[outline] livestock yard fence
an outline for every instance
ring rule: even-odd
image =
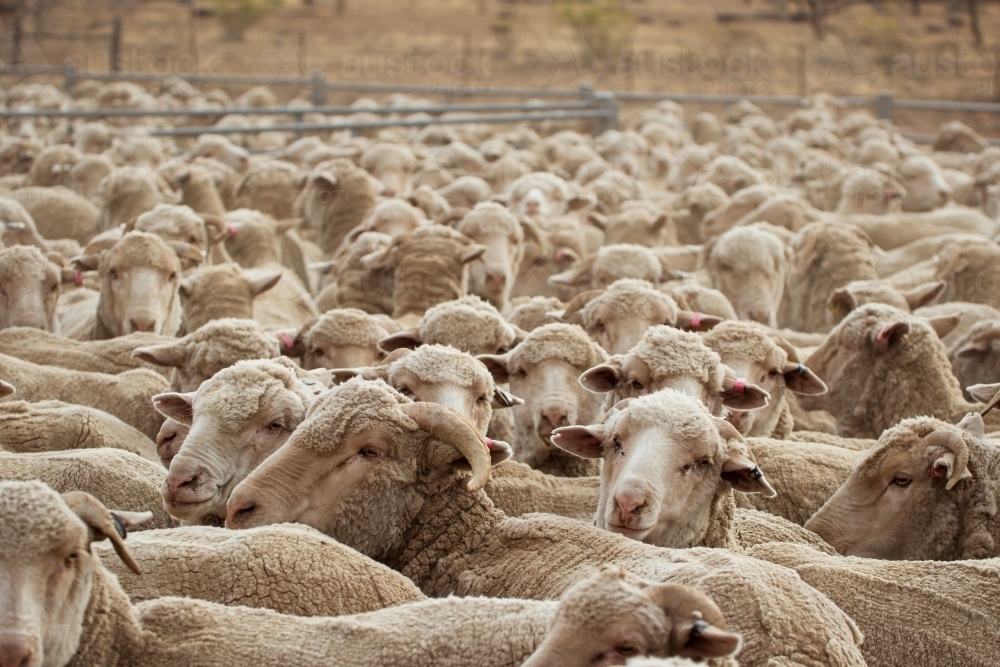
[[[656,102],[665,100],[693,104],[731,104],[745,99],[757,105],[808,107],[809,98],[797,96],[681,93],[596,90],[586,83],[574,88],[545,88],[503,87],[475,84],[427,85],[329,81],[319,70],[308,76],[260,77],[233,75],[172,75],[151,73],[79,71],[67,63],[60,67],[34,67],[17,64],[0,67],[0,77],[49,75],[62,76],[64,89],[71,94],[78,81],[85,80],[157,83],[179,79],[189,83],[238,86],[290,86],[309,89],[311,106],[239,107],[195,109],[144,109],[122,108],[68,110],[54,109],[0,109],[0,118],[37,117],[63,118],[152,117],[171,118],[198,117],[218,119],[227,115],[289,116],[292,121],[252,126],[216,126],[211,124],[148,128],[148,133],[155,136],[194,136],[205,133],[254,133],[276,131],[295,132],[349,130],[471,123],[516,123],[530,121],[592,119],[594,135],[619,127],[620,104],[624,102]],[[885,90],[872,97],[839,97],[837,103],[846,107],[873,107],[878,118],[893,121],[896,109],[974,113],[1000,113],[1000,103],[913,99],[900,99]],[[330,92],[350,92],[366,94],[386,94],[439,95],[445,98],[445,104],[429,106],[384,106],[363,108],[327,105]],[[305,122],[307,114],[348,115],[359,111],[395,117],[382,120],[351,120],[324,122]],[[455,103],[455,99],[472,97],[526,98],[526,101],[506,103]],[[933,141],[933,135],[906,134],[911,140],[928,143]],[[1000,146],[1000,138],[992,138],[989,143]],[[418,113],[423,115],[416,118],[400,116]]]

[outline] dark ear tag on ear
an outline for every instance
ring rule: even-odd
[[[754,480],[758,480],[763,477],[763,474],[759,467],[755,467],[747,473]]]
[[[118,516],[112,512],[111,515],[114,521],[115,527],[117,532],[122,539],[126,539],[127,535],[126,529],[124,524]]]

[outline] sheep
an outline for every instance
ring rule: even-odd
[[[301,356],[304,369],[365,367],[376,365],[381,357],[378,343],[398,328],[395,322],[386,316],[374,316],[354,308],[329,310],[314,321],[307,323],[290,342],[283,347],[283,353],[289,356]]]
[[[870,303],[853,311],[831,333],[826,342],[816,350],[806,363],[830,388],[826,395],[799,397],[799,405],[805,409],[826,409],[837,419],[837,435],[872,438],[906,418],[924,415],[955,422],[975,407],[965,401],[943,344],[934,330],[926,321],[887,305]]]
[[[281,160],[269,160],[261,162],[253,162],[248,170],[240,179],[233,192],[233,203],[229,208],[245,208],[259,211],[277,220],[292,218],[294,205],[300,189],[297,184],[300,178],[301,172],[296,166]]]
[[[168,165],[163,168],[164,175],[168,183],[181,194],[181,204],[189,207],[194,211],[203,215],[222,216],[226,213],[226,208],[212,173],[203,167],[192,164],[181,163],[174,165]]]
[[[639,343],[626,354],[613,356],[607,362],[594,366],[580,376],[579,383],[593,392],[606,393],[605,405],[609,407],[626,398],[635,397],[670,387],[685,392],[704,402],[714,416],[721,416],[723,409],[749,410],[764,407],[770,396],[754,383],[738,378],[733,371],[722,364],[719,355],[704,345],[698,334],[681,331],[665,325],[648,328]]]
[[[585,292],[572,300],[567,306],[560,319],[565,322],[581,325],[596,343],[610,354],[625,354],[639,342],[649,327],[662,324],[693,331],[707,331],[723,320],[718,318],[684,310],[667,294],[654,288],[652,284],[646,281],[631,279],[620,279],[611,284],[606,290]]]
[[[178,289],[183,311],[182,331],[193,332],[213,320],[226,318],[241,319],[253,319],[255,314],[264,315],[255,306],[255,300],[262,294],[274,288],[282,278],[281,273],[271,271],[253,272],[245,270],[231,262],[203,267],[182,279]],[[287,324],[279,312],[278,325]],[[264,324],[275,323],[270,318],[261,318]]]
[[[52,242],[41,236],[30,213],[17,201],[8,197],[0,197],[0,239],[4,246],[23,245],[32,245],[46,252],[53,249]]]
[[[101,282],[94,326],[89,338],[101,340],[136,332],[148,332],[171,336],[180,328],[181,310],[178,289],[180,278],[180,261],[176,253],[158,236],[144,232],[134,231],[127,234],[109,250],[96,257],[84,258],[77,264],[86,269],[97,268]]]
[[[767,544],[749,550],[754,557],[796,570],[804,581],[827,596],[856,621],[866,638],[862,651],[868,666],[879,667],[904,664],[923,667],[947,664],[988,664],[998,636],[995,587],[998,574],[995,561],[933,562],[892,561],[824,555],[801,545]]]
[[[998,381],[997,372],[1000,367],[1000,362],[995,351],[995,345],[1000,337],[1000,318],[977,322],[963,334],[959,336],[949,345],[946,341],[947,350],[953,373],[958,380],[966,399],[973,399],[968,386]]]
[[[318,390],[324,388],[319,378],[297,367],[290,359],[276,359],[239,361],[217,372],[191,391],[158,394],[152,398],[153,404],[161,414],[189,427],[183,442],[170,461],[168,473],[161,490],[166,510],[184,525],[209,525],[221,523],[225,517],[225,506],[232,488],[285,441],[303,419]]]
[[[980,210],[958,206],[950,206],[921,213],[899,213],[880,215],[851,215],[841,218],[842,222],[856,226],[865,232],[875,245],[884,250],[889,251],[920,239],[946,234],[969,233],[989,237],[993,234],[994,221]]]
[[[995,446],[984,441],[984,422],[978,412],[971,412],[955,426],[931,417],[908,418],[882,433],[875,447],[858,460],[845,482],[806,523],[806,528],[815,531],[843,555],[898,560],[966,560],[1000,556],[1000,525],[996,520],[996,484],[991,475],[1000,457]]]
[[[841,198],[835,213],[839,215],[870,214],[878,215],[902,211],[901,200],[906,199],[907,193],[885,165],[877,164],[870,168],[857,167],[847,173],[842,182]]]
[[[404,145],[388,143],[377,143],[366,150],[360,157],[358,162],[359,166],[381,182],[384,186],[382,194],[389,197],[399,196],[404,197],[408,195],[412,188],[413,174],[418,171],[419,166],[415,156],[411,149]]]
[[[0,330],[16,327],[27,327],[58,333],[60,329],[56,311],[64,269],[46,257],[36,246],[18,246],[0,249],[0,326]]]
[[[82,244],[87,243],[92,236],[102,229],[98,219],[98,210],[91,201],[71,189],[61,186],[51,187],[27,187],[19,189],[9,195],[13,199],[19,202],[30,215],[37,229],[42,236],[49,239],[71,238]]]
[[[515,460],[552,475],[575,477],[597,474],[599,465],[566,454],[551,443],[551,435],[556,427],[597,421],[601,412],[602,398],[586,390],[576,381],[582,372],[608,359],[607,354],[576,325],[553,323],[535,329],[516,347],[504,354],[482,355],[478,357],[485,364],[497,382],[510,382],[512,392],[525,402],[513,407],[516,440],[514,451]]]
[[[387,235],[375,232],[363,232],[349,246],[343,247],[324,267],[327,282],[316,298],[317,307],[324,311],[333,308],[355,308],[371,314],[390,314],[393,309],[394,269],[369,269],[363,260],[372,253],[389,247],[393,239]]]
[[[798,664],[810,659],[818,664],[864,665],[857,647],[863,638],[845,614],[781,568],[722,550],[675,551],[638,543],[571,519],[535,515],[523,518],[505,518],[481,490],[490,475],[490,465],[509,456],[509,449],[496,441],[490,451],[474,426],[444,406],[411,402],[382,383],[354,379],[319,396],[306,419],[284,445],[235,488],[228,505],[227,527],[248,528],[288,519],[302,521],[407,575],[428,595],[462,594],[550,598],[560,594],[599,565],[612,563],[657,581],[683,582],[719,599],[734,629],[747,639],[740,661],[750,667],[796,653]],[[327,490],[321,507],[311,500],[320,487]],[[766,619],[737,611],[748,608],[760,609]],[[472,477],[455,471],[472,466]],[[314,505],[315,511],[294,509]]]
[[[562,216],[571,211],[579,209],[587,204],[585,199],[571,192],[569,187],[563,179],[552,173],[538,171],[527,174],[518,178],[508,187],[507,194],[508,207],[516,214],[531,217],[540,217],[545,218]]]
[[[119,166],[126,166],[141,167],[148,170],[157,170],[165,159],[165,148],[158,138],[138,133],[132,133],[120,141],[114,142],[111,148],[105,153]]]
[[[45,148],[36,155],[28,172],[25,181],[26,186],[52,187],[54,186],[70,186],[70,171],[82,157],[81,152],[71,146],[63,145],[52,145]]]
[[[663,277],[664,272],[658,256],[650,249],[644,246],[628,244],[603,246],[595,253],[569,270],[548,278],[549,285],[572,287],[579,289],[598,289],[606,287],[617,280],[624,278],[632,278],[647,281],[657,285]]]
[[[556,322],[556,313],[565,309],[566,304],[554,297],[536,296],[531,298],[520,297],[521,301],[515,300],[512,308],[507,317],[508,322],[525,332],[529,332],[545,324]]]
[[[902,210],[906,212],[918,212],[927,211],[947,205],[953,198],[953,189],[945,179],[941,169],[931,158],[923,155],[912,155],[904,160],[898,167],[897,172],[902,180],[902,184],[908,195],[902,202]]]
[[[106,176],[100,183],[96,192],[92,196],[101,204],[96,216],[99,230],[107,230],[122,224],[129,223],[143,213],[151,210],[159,203],[178,203],[167,198],[159,190],[156,173],[142,167],[126,166],[118,168]]]
[[[211,246],[216,246],[224,239],[226,232],[222,229],[218,218],[211,218],[212,224],[187,205],[159,204],[152,209],[138,216],[133,225],[134,230],[155,234],[167,241],[177,241],[186,243],[200,250],[206,256]]]
[[[725,207],[730,201],[729,196],[719,187],[710,183],[698,183],[686,189],[683,193],[679,204],[682,208],[674,213],[678,244],[701,244],[706,240],[703,236],[701,227],[705,218],[716,210]],[[741,196],[755,188],[751,187],[739,191],[736,196]]]
[[[627,202],[614,214],[607,219],[603,225],[605,233],[605,243],[609,245],[618,244],[635,244],[653,247],[660,246],[679,246],[677,225],[672,215],[648,201],[641,200],[634,202]]]
[[[172,369],[171,392],[194,392],[203,382],[239,361],[253,359],[270,359],[280,356],[279,342],[271,335],[265,333],[259,324],[253,320],[223,318],[210,321],[184,337],[154,345],[146,345],[134,348],[131,357],[155,366]]]
[[[588,253],[586,238],[579,222],[570,216],[546,220],[521,217],[521,223],[524,234],[524,252],[520,268],[510,297],[527,296],[543,296],[560,289],[549,284],[548,279],[552,276],[566,271]]]
[[[463,665],[471,662],[496,667],[514,667],[527,658],[536,667],[550,664],[555,657],[569,657],[572,664],[615,664],[628,655],[686,655],[696,657],[728,656],[741,648],[741,635],[728,631],[726,618],[710,598],[689,587],[643,581],[619,568],[603,568],[566,592],[560,602],[480,599],[418,600],[386,610],[376,606],[361,615],[309,618],[194,599],[168,597],[137,602],[93,553],[101,553],[108,564],[121,560],[132,574],[144,571],[120,535],[145,516],[107,509],[96,498],[80,493],[57,494],[43,485],[5,485],[1,519],[4,530],[18,536],[17,546],[2,551],[6,587],[15,595],[12,612],[2,620],[5,653],[24,664],[33,659],[45,665],[167,665],[179,660],[191,665],[285,664],[320,665],[343,659],[353,664]],[[241,541],[253,547],[268,541],[287,550],[291,545],[277,541],[281,534],[317,555],[338,550],[327,541],[320,549],[309,543],[318,538],[302,529],[270,529],[230,541],[230,551]],[[482,623],[468,623],[472,617],[484,621],[502,641],[484,653]],[[373,564],[339,568],[359,584],[368,570],[380,574]],[[402,597],[399,587],[385,572],[377,590]],[[320,587],[343,596],[350,588],[317,580],[312,598]],[[62,588],[48,596],[41,585],[52,582],[53,563]],[[95,544],[109,538],[118,558]],[[315,606],[331,609],[365,605],[321,603]],[[290,598],[289,592],[277,586],[271,597]],[[267,567],[260,567],[260,580],[273,579]],[[626,630],[607,631],[610,623],[623,623]],[[267,586],[259,580],[251,587],[258,593]],[[220,621],[234,632],[217,633]],[[420,635],[420,649],[414,650],[413,637]],[[357,650],[348,648],[360,638]],[[254,565],[265,566],[266,557]]]
[[[796,235],[791,246],[794,263],[786,275],[785,291],[779,315],[779,324],[797,331],[827,333],[834,327],[826,300],[835,290],[852,281],[877,279],[872,242],[864,232],[852,226],[829,222],[817,222],[806,226]]]
[[[320,239],[319,244],[325,256],[330,257],[340,246],[345,236],[363,221],[375,204],[375,192],[368,174],[348,159],[340,158],[318,163],[307,176],[304,186],[294,203],[293,212],[303,218],[305,226],[319,230]]]
[[[833,320],[836,324],[856,308],[867,303],[883,303],[907,312],[911,312],[936,300],[946,289],[947,283],[943,281],[935,281],[921,284],[909,290],[898,290],[890,282],[882,280],[869,280],[865,281],[853,281],[838,289],[829,297],[828,306]]]
[[[730,230],[706,244],[703,251],[704,265],[714,287],[723,293],[733,306],[739,319],[756,321],[772,327],[777,326],[777,318],[785,287],[785,279],[793,263],[791,252],[779,238],[761,229],[752,227],[739,227]]]
[[[0,176],[4,176],[16,174],[27,174],[35,158],[44,148],[44,144],[36,138],[5,136],[0,141]]]
[[[672,281],[660,287],[661,291],[672,297],[682,309],[707,315],[720,320],[734,320],[738,319],[734,308],[724,294],[718,290],[690,281],[680,282]]]
[[[146,369],[133,369],[114,375],[83,371],[77,371],[36,364],[10,356],[0,354],[0,375],[16,386],[21,398],[28,401],[49,400],[63,400],[99,409],[117,417],[141,431],[149,438],[154,438],[162,421],[152,410],[148,402],[151,396],[164,390],[168,382],[162,375]]]
[[[503,354],[524,340],[524,332],[505,321],[496,308],[479,296],[468,295],[457,299],[440,303],[428,309],[414,327],[388,335],[377,341],[379,350],[386,353],[402,348],[413,349],[423,344],[436,344],[449,345],[472,355],[493,354]],[[342,364],[341,367],[368,364]]]
[[[994,307],[1000,307],[1000,289],[1000,270],[996,266],[1000,256],[1000,246],[987,242],[958,244],[944,248],[938,256],[934,279],[944,281],[946,285],[939,298],[943,302],[960,301],[985,304]]]
[[[0,453],[0,482],[27,482],[37,480],[60,492],[83,491],[93,495],[103,503],[130,512],[152,512],[152,521],[143,524],[142,529],[160,529],[173,527],[173,522],[162,507],[159,490],[166,473],[162,466],[130,452],[112,448],[99,448],[33,453]]]
[[[793,348],[783,340],[776,340],[760,327],[743,322],[723,322],[704,335],[704,344],[717,353],[725,366],[732,369],[738,376],[752,379],[771,396],[766,407],[748,411],[729,410],[727,418],[742,435],[782,438],[789,436],[793,426],[788,393],[815,395],[827,392],[827,386],[806,366],[798,361]]]
[[[99,341],[78,341],[55,334],[22,327],[16,327],[0,331],[0,352],[32,363],[75,370],[108,374],[117,374],[131,369],[144,368],[161,372],[159,367],[132,356],[134,350],[139,347],[166,343],[175,339],[150,333],[134,333],[111,339]]]
[[[114,163],[107,155],[86,155],[71,169],[71,180],[70,187],[76,192],[89,199],[96,193],[102,180],[116,168]]]
[[[453,209],[468,209],[486,201],[493,194],[491,186],[483,179],[475,176],[462,176],[440,187],[436,190]]]
[[[397,320],[405,318],[414,321],[419,319],[427,309],[437,304],[464,296],[468,289],[468,264],[483,256],[488,251],[485,246],[475,243],[461,233],[440,225],[428,225],[394,238],[386,248],[372,252],[361,261],[367,270],[394,270],[392,317]]]
[[[436,223],[443,224],[452,215],[452,208],[448,201],[437,191],[426,185],[421,185],[414,190],[406,199],[411,205],[423,211],[426,217]]]
[[[944,123],[940,127],[933,145],[933,151],[951,151],[961,153],[976,153],[981,151],[989,145],[981,136],[968,126],[956,120]]]
[[[190,162],[199,157],[206,157],[218,160],[230,166],[240,173],[246,173],[250,166],[250,156],[247,150],[233,143],[224,135],[214,134],[199,135],[195,143],[185,156],[185,161]]]
[[[43,401],[32,403],[21,401],[0,402],[0,450],[13,453],[51,452],[78,449],[92,449],[105,447],[128,451],[150,460],[157,461],[155,445],[147,436],[113,416],[100,410],[58,401]]]
[[[412,204],[406,199],[393,198],[384,200],[375,206],[361,224],[353,229],[345,238],[342,247],[351,243],[360,234],[366,232],[376,232],[389,235],[394,237],[429,223],[422,209]]]
[[[524,255],[524,232],[517,218],[505,207],[492,201],[478,204],[453,227],[477,244],[482,244],[487,248],[480,261],[471,265],[469,271],[469,291],[486,300],[502,312],[509,310],[509,298]]]

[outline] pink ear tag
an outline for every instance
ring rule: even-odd
[[[489,438],[485,438],[485,442],[486,446],[489,450],[492,450],[494,446],[494,442],[493,440]]]
[[[279,337],[283,344],[286,349],[292,349],[294,346],[294,339],[289,333],[285,332],[280,332]]]
[[[560,262],[564,259],[565,255],[565,254],[563,250],[558,250],[555,255],[555,261]]]
[[[889,341],[891,333],[889,332],[891,331],[890,327],[886,327],[879,331],[876,337],[876,341],[880,343],[885,343]]]
[[[746,381],[742,379],[737,379],[733,385],[733,390],[739,393],[743,393],[746,388]]]
[[[73,271],[73,281],[75,286],[79,287],[83,285],[83,277],[81,271]]]
[[[226,226],[229,233],[232,237],[237,235],[239,231],[239,227],[238,226],[233,224],[230,224]]]
[[[700,328],[701,323],[702,319],[702,313],[694,313],[692,316],[690,326],[693,328]]]

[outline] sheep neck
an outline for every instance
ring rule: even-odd
[[[129,657],[135,656],[142,643],[142,630],[134,608],[124,592],[103,566],[97,563],[93,577],[93,587],[83,623],[83,631],[77,651],[66,667],[115,667],[133,664]]]
[[[470,494],[464,487],[468,477],[450,476],[422,483],[418,488],[424,499],[423,505],[402,542],[402,547],[386,559],[386,564],[408,577],[428,595],[447,594],[447,591],[424,590],[425,585],[431,587],[434,579],[440,579],[440,560],[461,560],[462,555],[476,549],[505,518],[503,512],[497,509],[483,490]]]

